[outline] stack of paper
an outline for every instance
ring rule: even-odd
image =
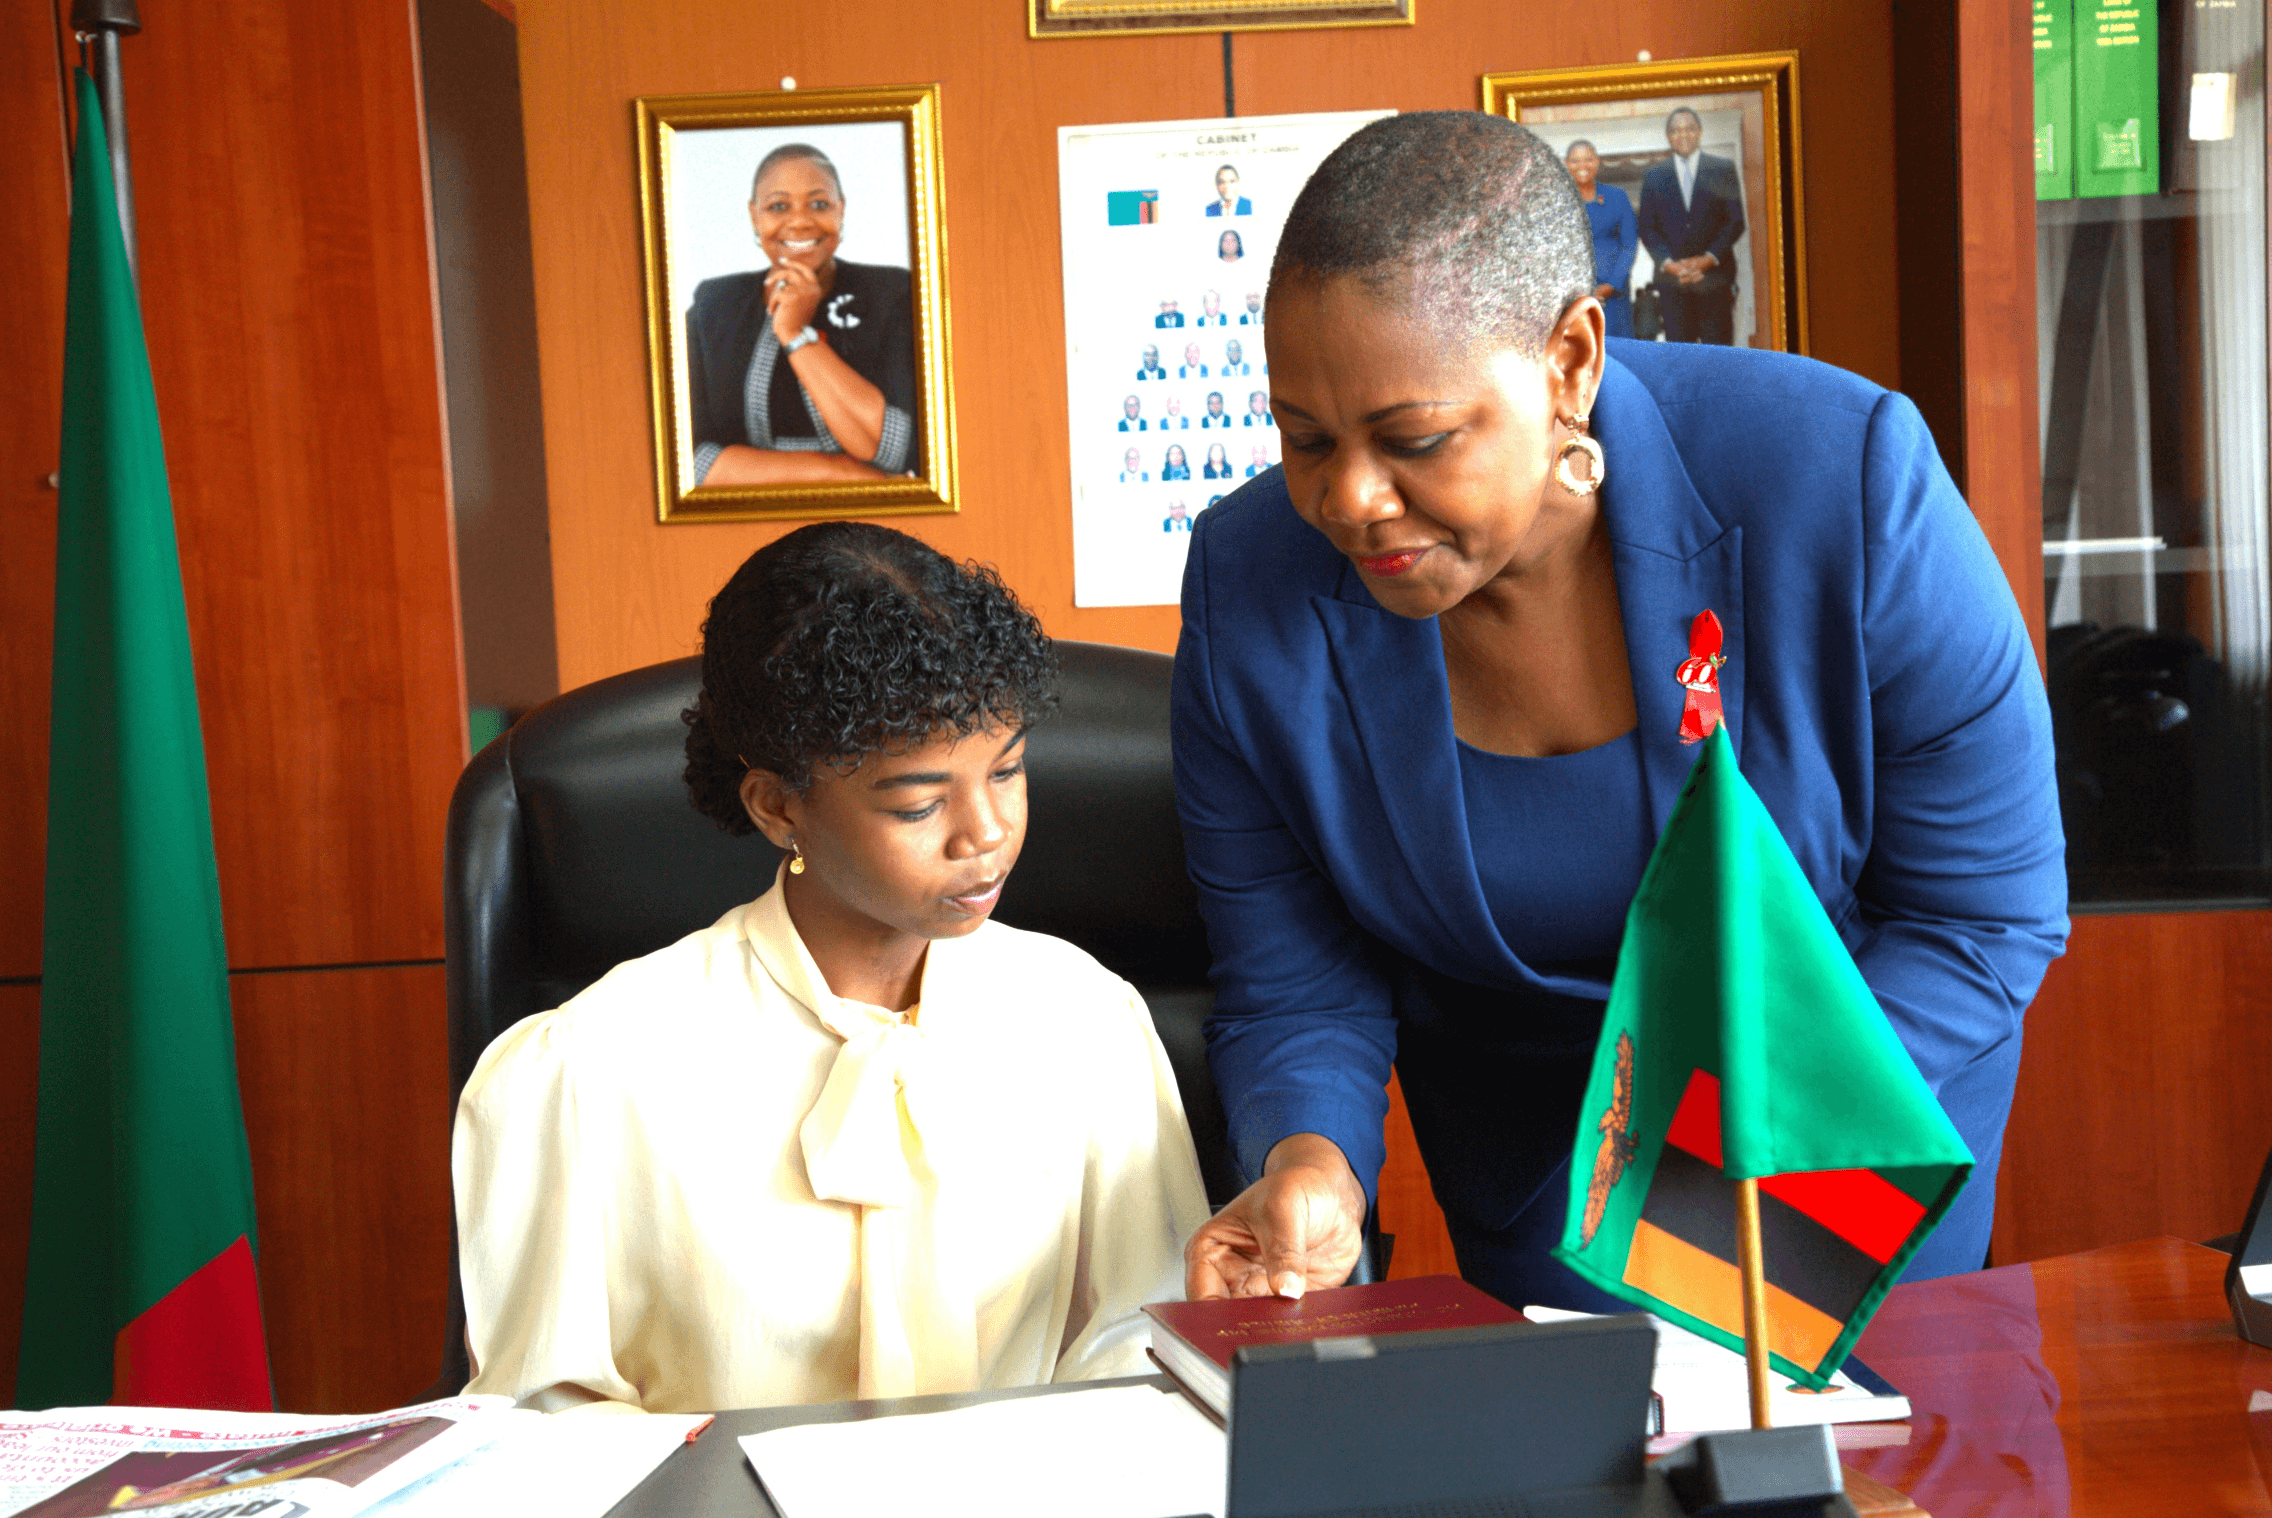
[[[1661,1413],[1661,1426],[1651,1434],[1697,1433],[1750,1427],[1748,1374],[1743,1356],[1688,1330],[1651,1315],[1659,1340],[1652,1384]],[[1847,1368],[1833,1374],[1829,1388],[1815,1393],[1775,1377],[1770,1384],[1770,1416],[1775,1427],[1906,1419],[1912,1414],[1908,1398],[1851,1360]],[[1558,1309],[1528,1305],[1523,1314],[1534,1322],[1565,1321],[1590,1315]]]
[[[915,1513],[982,1512],[990,1518],[1167,1518],[1223,1512],[1227,1468],[1225,1435],[1181,1394],[1149,1386],[1103,1388],[995,1402],[948,1412],[786,1428],[743,1437],[740,1442],[782,1518],[905,1518]]]
[[[687,1433],[706,1419],[693,1415],[549,1415],[517,1411],[494,1441],[357,1514],[356,1518],[485,1518],[514,1513],[544,1514],[548,1518],[601,1518],[671,1454],[685,1445]]]

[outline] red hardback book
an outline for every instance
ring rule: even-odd
[[[1241,1346],[1494,1325],[1523,1321],[1522,1315],[1455,1276],[1434,1275],[1368,1285],[1312,1290],[1299,1300],[1276,1297],[1203,1300],[1151,1305],[1143,1309],[1153,1319],[1152,1348],[1161,1365],[1220,1415],[1228,1409],[1232,1355]]]

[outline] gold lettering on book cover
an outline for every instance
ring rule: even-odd
[[[1412,1303],[1287,1320],[1288,1325],[1299,1328],[1306,1336],[1324,1336],[1317,1331],[1329,1327],[1358,1330],[1417,1315],[1421,1309]],[[1275,1324],[1244,1324],[1214,1331],[1216,1337],[1243,1338],[1282,1326]]]

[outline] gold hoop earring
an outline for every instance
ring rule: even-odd
[[[799,875],[806,872],[806,862],[796,841],[793,836],[789,842],[792,853],[792,858],[788,866],[789,873]]]
[[[1574,430],[1558,451],[1554,466],[1555,479],[1571,494],[1582,497],[1590,495],[1599,490],[1606,477],[1606,461],[1601,445],[1587,435],[1589,417],[1581,414],[1565,424]],[[1586,475],[1582,479],[1572,469],[1573,457],[1581,453],[1590,460]]]

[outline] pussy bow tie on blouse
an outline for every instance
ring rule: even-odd
[[[940,1176],[957,1171],[951,1134],[955,1078],[943,1067],[936,1044],[904,1017],[864,1004],[823,996],[815,1015],[844,1041],[818,1099],[799,1130],[807,1173],[816,1198],[860,1205],[860,1311],[859,1396],[872,1398],[968,1390],[978,1385],[976,1292],[971,1285],[971,1247],[954,1208],[940,1206]]]
[[[935,1147],[944,1123],[938,1110],[936,1080],[925,1079],[933,1057],[922,1030],[898,1014],[857,1002],[828,998],[815,1013],[828,1029],[844,1040],[818,1100],[802,1124],[800,1136],[809,1181],[817,1198],[872,1207],[906,1207],[915,1199],[914,1151]],[[937,1154],[925,1155],[927,1168],[937,1172]]]

